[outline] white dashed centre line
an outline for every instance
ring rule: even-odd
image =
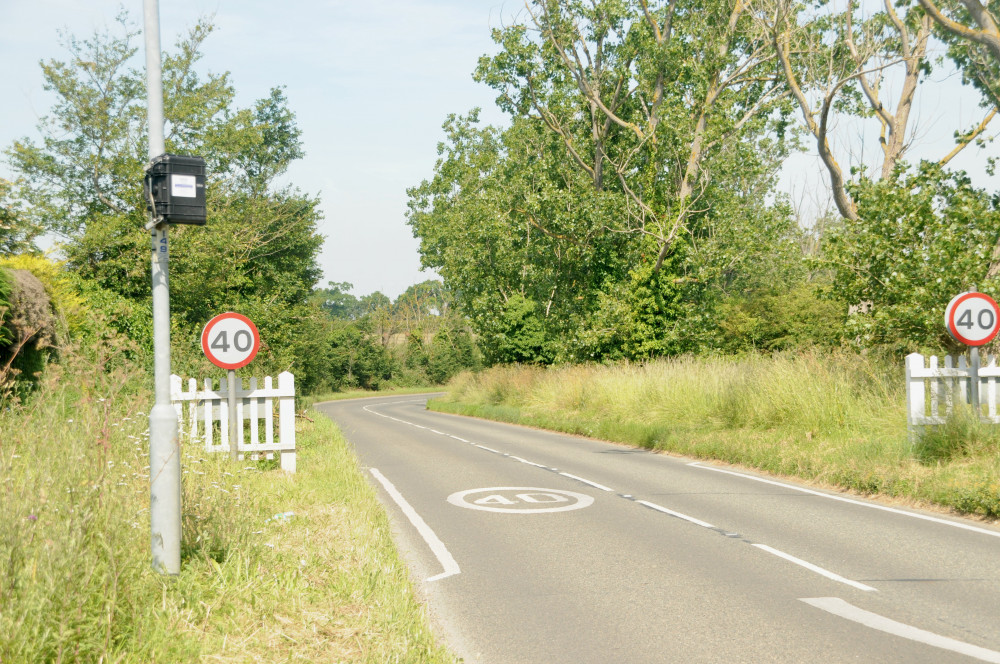
[[[613,489],[592,481],[564,472],[560,472],[559,474],[568,478],[573,479],[598,489],[608,492],[613,492]]]
[[[752,546],[772,554],[830,579],[850,586],[863,591],[870,592],[877,592],[877,589],[841,576],[808,562],[790,555],[766,545],[754,543]]]
[[[640,500],[636,502],[657,511],[668,514],[670,515],[703,527],[711,529],[716,529],[716,527],[711,524],[698,519],[670,509],[644,500]]]

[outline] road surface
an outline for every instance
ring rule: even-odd
[[[711,463],[637,450],[603,442],[426,411],[426,395],[323,403],[316,407],[339,424],[389,512],[397,540],[443,639],[469,664],[548,664],[696,662],[1000,662],[1000,529],[982,523],[886,505]]]

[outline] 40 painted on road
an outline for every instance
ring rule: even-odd
[[[449,503],[464,508],[491,512],[524,514],[547,513],[577,510],[590,506],[594,501],[593,497],[572,491],[533,487],[491,487],[466,490],[452,494],[447,499]]]

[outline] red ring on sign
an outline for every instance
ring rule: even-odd
[[[248,365],[254,359],[260,348],[261,343],[258,329],[252,321],[241,314],[233,312],[227,312],[214,317],[206,324],[201,336],[201,346],[206,357],[215,365],[228,370],[238,369]],[[208,337],[210,332],[216,324],[227,319],[236,319],[248,325],[253,335],[253,345],[248,357],[236,363],[227,363],[214,356],[209,347]]]
[[[994,299],[986,294],[978,292],[970,292],[956,297],[948,309],[948,314],[947,327],[949,332],[954,339],[966,345],[973,346],[981,346],[987,344],[995,338],[1000,331],[1000,307]],[[986,338],[979,340],[975,340],[969,339],[961,334],[957,329],[955,321],[955,315],[960,305],[967,300],[974,298],[983,299],[993,309],[994,315],[994,325],[993,330]]]

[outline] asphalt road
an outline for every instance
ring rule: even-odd
[[[511,664],[690,662],[1000,662],[1000,528],[818,490],[711,463],[647,452],[597,441],[425,411],[426,396],[411,396],[332,402],[316,406],[340,425],[391,516],[395,535],[443,639],[468,663]]]

